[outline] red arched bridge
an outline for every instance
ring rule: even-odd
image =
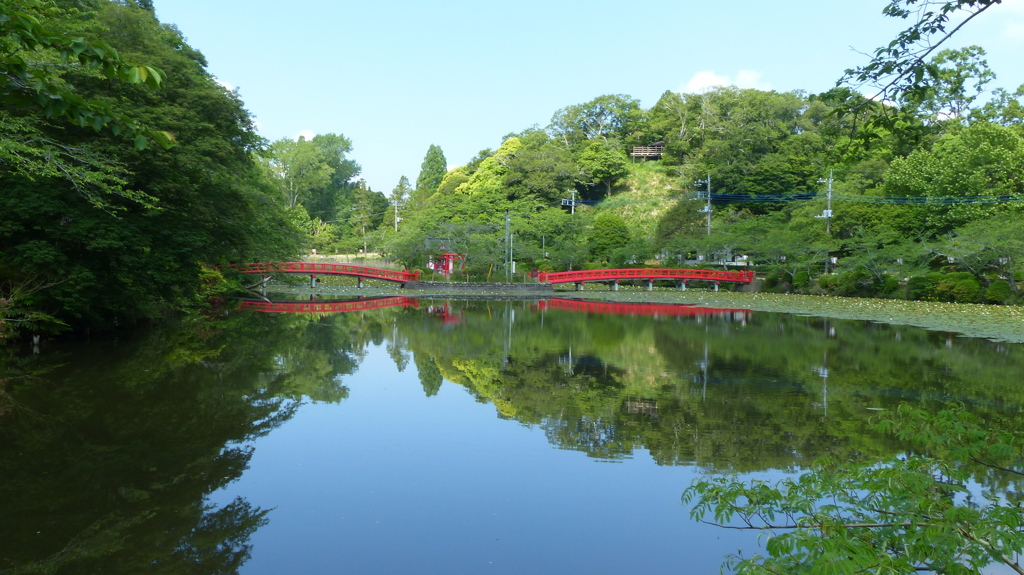
[[[754,271],[725,271],[693,269],[644,268],[627,269],[609,269],[557,272],[540,272],[537,277],[539,283],[555,284],[575,283],[580,290],[586,282],[607,282],[616,290],[621,280],[646,280],[648,289],[652,289],[654,280],[675,280],[680,289],[685,289],[688,280],[714,282],[715,290],[721,282],[730,283],[749,284],[755,279]],[[395,270],[345,264],[298,262],[269,263],[265,262],[242,265],[228,265],[241,273],[260,275],[266,280],[274,273],[306,274],[311,276],[311,287],[315,286],[317,275],[339,275],[356,277],[360,288],[364,279],[374,279],[405,284],[419,279],[419,271]]]
[[[364,279],[374,279],[405,284],[410,281],[417,281],[420,271],[394,270],[346,264],[299,262],[283,262],[281,263],[255,263],[244,265],[234,265],[226,266],[236,269],[241,273],[262,275],[266,278],[275,273],[306,274],[311,276],[311,286],[315,286],[317,275],[335,275],[358,277],[360,288]]]
[[[608,269],[559,272],[540,272],[537,279],[541,283],[559,284],[564,283],[575,283],[581,291],[585,282],[610,282],[612,289],[617,289],[619,282],[623,280],[641,280],[647,282],[648,289],[652,289],[654,280],[672,280],[677,282],[680,289],[685,289],[688,280],[714,282],[716,291],[721,282],[730,283],[749,284],[755,279],[754,271],[725,271],[693,269],[643,268],[632,269]]]

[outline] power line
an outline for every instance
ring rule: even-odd
[[[1024,195],[1008,194],[993,196],[881,196],[832,193],[832,202],[909,205],[944,205],[997,204],[1020,203],[1024,202]],[[814,201],[821,198],[817,192],[809,193],[779,194],[744,194],[712,193],[710,199],[714,202],[737,203],[765,203]],[[604,200],[575,200],[576,204],[597,205],[611,205],[631,203],[649,203],[688,199],[707,199],[706,192],[643,198],[611,198]]]

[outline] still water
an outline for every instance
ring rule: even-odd
[[[604,573],[641,572],[716,573],[726,553],[757,551],[757,536],[694,523],[678,497],[694,478],[710,472],[776,479],[797,472],[819,457],[876,458],[898,453],[903,447],[872,431],[872,419],[903,402],[936,407],[955,400],[988,417],[1020,414],[1024,395],[1017,386],[1024,362],[1021,346],[897,326],[735,310],[568,301],[443,301],[390,298],[374,300],[269,304],[252,300],[219,316],[116,339],[44,347],[38,355],[5,358],[0,384],[0,573]]]

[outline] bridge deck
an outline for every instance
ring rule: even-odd
[[[652,280],[662,279],[683,280],[697,280],[732,283],[752,283],[756,274],[752,271],[726,271],[694,269],[640,268],[632,269],[616,269],[588,270],[550,273],[541,272],[538,279],[542,283],[581,283],[591,281],[603,282],[629,279]]]
[[[403,283],[417,280],[419,276],[419,271],[393,270],[346,264],[318,263],[305,262],[283,262],[279,263],[255,263],[244,265],[229,265],[242,273],[266,275],[277,273],[298,273],[312,275],[340,275],[382,280]]]

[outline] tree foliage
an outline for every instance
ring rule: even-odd
[[[424,201],[436,192],[448,170],[446,160],[442,150],[439,146],[431,144],[428,149],[421,165],[421,169],[416,181],[414,200],[419,203]]]
[[[884,16],[912,21],[910,25],[902,31],[887,45],[876,49],[868,63],[846,71],[839,84],[849,83],[858,89],[867,88],[874,91],[873,96],[878,99],[899,102],[907,99],[920,101],[927,97],[931,89],[930,83],[942,76],[941,63],[933,63],[928,59],[960,29],[982,13],[1000,4],[1002,0],[892,0],[883,11]]]
[[[59,86],[88,101],[105,102],[125,118],[173,133],[178,144],[168,149],[127,145],[116,133],[117,121],[112,115],[105,129],[81,128],[65,114],[49,116],[34,105],[0,109],[0,131],[9,136],[0,145],[0,176],[5,186],[0,198],[0,284],[31,285],[41,281],[51,286],[21,299],[24,308],[52,316],[58,323],[31,329],[109,328],[162,317],[167,313],[202,303],[207,294],[203,278],[214,263],[269,259],[296,251],[297,237],[272,189],[251,155],[262,143],[236,93],[225,90],[205,70],[205,60],[185,43],[177,29],[160,24],[148,10],[99,0],[68,13],[56,6],[39,17],[42,24],[74,28],[89,45],[107,41],[123,61],[143,61],[162,71],[159,91],[116,79],[112,82],[86,66],[62,66]],[[44,50],[16,56],[25,60],[55,58]],[[56,151],[35,154],[33,141]]]
[[[850,572],[906,573],[924,570],[937,573],[979,573],[991,563],[1001,563],[1015,572],[1024,572],[1016,558],[1024,549],[1024,512],[1019,494],[977,493],[971,485],[972,469],[977,466],[1012,477],[1024,475],[1020,433],[987,429],[961,406],[931,414],[924,410],[903,406],[892,419],[884,420],[879,427],[923,448],[925,452],[886,459],[881,462],[847,463],[825,459],[804,475],[774,484],[758,480],[746,484],[724,477],[699,479],[683,494],[683,503],[692,503],[691,516],[721,526],[766,531],[765,556],[733,557],[725,564],[740,573],[843,573]]]

